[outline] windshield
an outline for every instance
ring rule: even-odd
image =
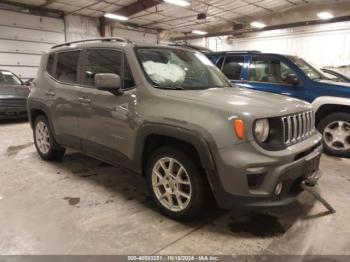
[[[179,49],[161,48],[138,48],[136,51],[142,67],[147,77],[156,88],[179,89],[193,90],[220,87],[226,87],[231,86],[230,83],[224,75],[210,61],[206,56],[198,52],[193,52]]]
[[[315,81],[324,80],[330,80],[321,70],[302,59],[298,57],[291,56],[289,57],[310,79]]]
[[[0,71],[0,84],[13,85],[21,85],[22,83],[20,79],[15,75],[12,72],[8,71]]]

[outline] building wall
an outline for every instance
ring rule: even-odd
[[[15,73],[25,80],[29,78],[35,77],[40,60],[41,54],[55,44],[64,42],[65,38],[64,33],[64,24],[62,19],[49,18],[2,10],[0,10],[0,69],[6,69]]]
[[[98,38],[100,37],[99,28],[99,23],[98,19],[94,18],[87,17],[79,15],[69,15],[64,18],[65,22],[66,34],[66,40],[69,41],[81,40],[91,38]],[[106,36],[111,36],[111,32],[110,27],[106,27]]]
[[[297,55],[306,59],[320,67],[327,66],[341,66],[350,64],[350,22],[335,23],[313,26],[309,26],[294,28],[280,30],[266,31],[249,34],[242,38],[219,37],[195,40],[190,42],[208,47],[215,51],[238,50],[257,50],[265,52],[273,52],[293,55]]]
[[[124,37],[136,43],[145,44],[156,44],[157,42],[157,34],[152,32],[145,32],[137,30],[129,30],[116,27],[112,27],[112,35],[116,37]]]
[[[53,45],[69,41],[80,40],[90,38],[100,38],[98,19],[77,15],[69,15],[62,19],[45,17],[3,10],[0,10],[0,69],[6,69],[12,71],[24,80],[31,78],[35,78],[42,54],[50,49]],[[106,36],[122,36],[139,43],[157,43],[157,34],[125,29],[115,28],[108,26],[106,28]]]

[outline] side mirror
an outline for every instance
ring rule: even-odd
[[[299,84],[299,80],[296,74],[288,74],[284,81],[286,84],[293,85],[295,86]]]
[[[98,90],[103,90],[108,91],[116,95],[120,95],[124,92],[121,91],[121,80],[119,75],[118,74],[108,73],[99,73],[95,75],[95,85]]]

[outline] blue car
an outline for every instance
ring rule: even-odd
[[[313,104],[317,128],[323,135],[325,152],[337,156],[346,157],[350,157],[350,83],[345,83],[333,81],[329,78],[320,70],[301,58],[294,56],[269,53],[264,53],[257,51],[246,51],[244,52],[222,52],[206,53],[210,60],[235,84],[241,87],[280,94],[304,100]]]

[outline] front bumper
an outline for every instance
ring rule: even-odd
[[[294,201],[299,193],[302,192],[301,182],[307,180],[310,185],[315,185],[322,174],[319,168],[320,157],[322,152],[321,135],[317,134],[304,141],[289,148],[283,152],[277,152],[263,153],[257,149],[254,145],[248,144],[237,145],[235,148],[222,150],[218,155],[216,161],[217,165],[217,174],[209,173],[209,177],[218,179],[210,179],[211,184],[214,194],[219,206],[226,209],[230,209],[236,207],[266,207],[286,205]],[[276,186],[282,182],[282,189],[280,193],[276,194]]]

